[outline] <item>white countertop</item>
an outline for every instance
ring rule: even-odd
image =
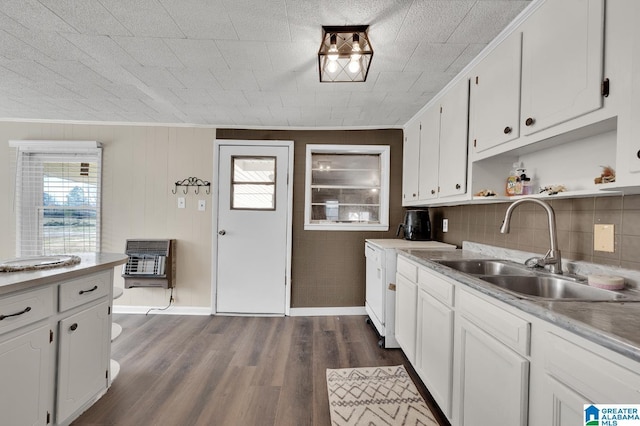
[[[403,239],[366,239],[365,241],[383,249],[424,249],[439,250],[456,249],[455,245],[434,241],[415,241]]]
[[[41,285],[48,284],[74,278],[114,267],[126,263],[128,257],[124,254],[118,253],[74,253],[81,258],[80,264],[56,268],[13,272],[0,272],[0,295],[16,291],[32,288]]]

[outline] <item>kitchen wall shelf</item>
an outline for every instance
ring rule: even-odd
[[[475,196],[471,199],[473,204],[487,204],[501,202],[510,202],[525,198],[535,198],[545,200],[573,198],[579,198],[593,196],[610,196],[621,195],[624,193],[618,190],[610,184],[602,184],[598,186],[603,188],[588,189],[571,191],[566,191],[555,194],[540,193],[527,195],[509,196],[493,196],[487,197],[479,196]]]

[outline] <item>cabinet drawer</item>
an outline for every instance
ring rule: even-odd
[[[101,297],[108,295],[112,285],[111,272],[105,271],[77,279],[64,282],[59,285],[59,311],[61,312],[83,304]]]
[[[448,306],[453,306],[454,298],[454,285],[437,274],[429,270],[418,268],[418,283],[420,288]]]
[[[0,334],[5,333],[23,326],[36,322],[53,314],[54,310],[54,297],[53,286],[47,286],[47,287],[4,297],[0,301],[0,316],[5,316],[0,321]]]
[[[604,403],[615,402],[637,401],[640,394],[640,376],[637,372],[622,366],[588,349],[567,340],[553,333],[549,332],[546,336],[545,353],[545,371],[559,381],[581,394],[589,400],[584,402]],[[606,356],[606,349],[602,349],[604,355]]]
[[[530,344],[530,324],[529,322],[502,309],[501,307],[484,300],[465,291],[459,291],[457,295],[456,305],[459,312],[469,319],[479,327],[506,345],[522,355],[529,356]]]
[[[412,282],[417,282],[417,265],[416,265],[402,257],[398,256],[396,270],[397,268],[397,273],[401,274]]]

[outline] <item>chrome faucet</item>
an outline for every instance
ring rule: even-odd
[[[547,213],[551,247],[544,257],[536,260],[537,266],[543,267],[548,266],[551,273],[559,274],[563,273],[562,269],[561,254],[558,248],[555,214],[552,208],[547,202],[534,198],[522,198],[512,203],[506,211],[504,220],[499,232],[504,234],[509,233],[511,216],[515,208],[519,205],[526,202],[531,202],[539,205],[543,207]]]

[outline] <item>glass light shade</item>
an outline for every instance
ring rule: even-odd
[[[338,60],[339,56],[339,52],[337,48],[336,44],[332,44],[329,50],[328,51],[327,59],[332,62],[334,62]]]
[[[373,52],[367,32],[369,26],[363,25],[357,26],[323,26],[323,36],[320,48],[318,52],[318,63],[320,82],[361,82],[366,81],[370,66]]]
[[[354,60],[352,56],[351,62],[350,60],[348,67],[349,72],[354,73],[354,74],[360,71],[360,65],[359,60],[355,59]]]

